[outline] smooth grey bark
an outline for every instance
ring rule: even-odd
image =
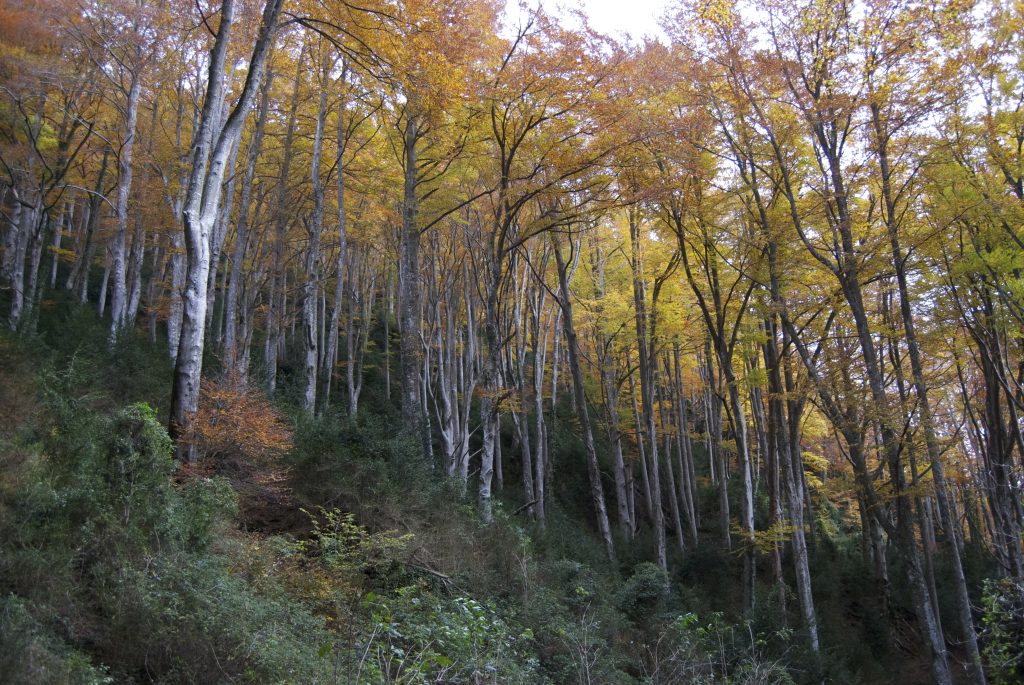
[[[540,286],[531,304],[531,345],[533,360],[532,368],[533,378],[534,442],[536,447],[534,457],[534,471],[535,513],[539,524],[544,527],[546,518],[546,488],[548,468],[548,433],[544,410],[543,394],[549,335],[553,327],[550,323],[544,324],[544,308],[547,290]],[[546,270],[548,250],[545,244],[540,274]]]
[[[422,347],[421,342],[421,279],[419,271],[419,260],[421,232],[417,223],[418,208],[417,177],[418,146],[420,139],[420,122],[417,116],[407,113],[403,135],[403,189],[402,222],[399,239],[399,319],[400,337],[401,409],[404,429],[422,443],[429,439],[423,435],[424,416],[422,411],[421,386]]]
[[[254,130],[247,149],[245,171],[242,184],[238,218],[224,305],[225,313],[225,326],[223,347],[226,367],[230,373],[237,375],[241,382],[245,382],[247,376],[239,364],[238,338],[239,318],[239,299],[243,290],[244,265],[249,244],[249,219],[256,165],[261,151],[265,127],[270,101],[270,92],[274,75],[273,70],[268,70],[264,82]]]
[[[617,366],[613,346],[613,336],[609,336],[598,330],[597,339],[606,436],[611,447],[613,474],[615,486],[617,518],[620,529],[627,539],[633,537],[634,527],[629,505],[629,498],[627,492],[627,480],[622,445],[622,437],[619,424],[619,385],[616,375]],[[605,292],[605,256],[600,246],[595,246],[593,257],[595,284],[595,295],[597,302],[597,317],[599,321],[603,320]]]
[[[696,547],[698,540],[697,528],[699,524],[697,503],[696,477],[690,437],[689,419],[687,409],[687,400],[683,389],[680,359],[680,343],[674,342],[672,354],[674,373],[668,377],[674,379],[673,400],[676,406],[675,416],[680,467],[680,495],[686,514],[688,531],[692,544]]]
[[[527,515],[531,520],[536,518],[536,493],[534,483],[534,464],[529,417],[529,405],[527,389],[527,338],[524,320],[524,301],[528,297],[529,279],[529,264],[524,265],[521,274],[514,263],[510,268],[514,279],[513,285],[514,301],[513,308],[514,352],[515,360],[510,362],[510,376],[514,377],[518,398],[518,410],[511,412],[519,444],[521,457],[521,474]]]
[[[114,238],[111,247],[113,286],[111,302],[111,322],[109,340],[112,345],[116,341],[127,320],[128,296],[126,249],[129,216],[128,207],[133,178],[133,156],[136,134],[139,104],[141,97],[141,80],[138,70],[130,71],[130,83],[125,111],[124,140],[118,155],[118,180],[116,214],[117,220]]]
[[[641,473],[641,486],[645,510],[649,519],[653,523],[654,519],[652,495],[646,455],[646,441],[645,432],[639,409],[638,395],[634,378],[634,374],[630,373],[628,379],[630,394],[630,400],[634,423],[639,464]],[[636,525],[636,517],[634,508],[634,525]]]
[[[48,281],[50,290],[56,287],[59,263],[63,240],[63,228],[65,223],[67,223],[69,234],[74,230],[74,212],[75,204],[72,202],[67,202],[62,213],[65,220],[60,221],[55,224],[52,243],[51,268]],[[2,199],[0,199],[0,204],[2,204]]]
[[[218,212],[210,239],[210,268],[208,276],[206,320],[205,326],[208,331],[213,329],[213,318],[216,308],[217,281],[220,269],[223,248],[228,232],[228,226],[233,209],[236,194],[235,190],[238,177],[236,173],[237,157],[241,138],[240,134],[234,141],[230,149],[226,164],[228,170],[226,174],[227,181],[223,193],[224,201]],[[220,344],[215,329],[211,340],[216,344]]]
[[[223,0],[220,27],[210,55],[207,91],[193,145],[192,163],[183,213],[187,266],[182,325],[171,397],[169,432],[175,443],[175,457],[182,462],[195,459],[194,420],[198,408],[206,316],[206,289],[210,263],[210,234],[219,209],[222,182],[227,169],[227,155],[242,127],[256,93],[284,0],[267,0],[243,89],[235,106],[219,131],[213,130],[224,99],[224,66],[233,20],[233,0]]]
[[[324,133],[327,113],[327,90],[321,86],[313,144],[311,166],[310,172],[314,207],[307,226],[309,240],[306,256],[306,277],[303,289],[303,337],[305,380],[305,388],[303,396],[303,409],[308,414],[314,413],[316,405],[316,396],[318,376],[318,304],[319,256],[324,217],[324,189],[321,177],[321,163]]]
[[[661,385],[656,389],[664,441],[664,461],[667,478],[667,495],[669,499],[673,528],[680,553],[686,553],[686,546],[683,527],[675,474],[672,457],[673,451],[672,447],[673,441],[670,428],[671,424],[667,414],[667,399],[665,395],[665,385]]]
[[[272,280],[269,298],[264,353],[266,387],[271,394],[276,390],[278,359],[284,341],[283,322],[287,308],[286,294],[287,276],[284,252],[285,234],[288,226],[290,211],[288,204],[288,184],[291,164],[294,154],[294,142],[300,91],[303,78],[304,59],[307,45],[303,42],[296,64],[293,86],[286,127],[281,164],[279,171],[274,210],[274,232]]]
[[[799,416],[795,422],[786,413],[793,410],[794,404],[787,400],[780,369],[780,358],[776,341],[778,337],[775,314],[765,322],[766,341],[763,346],[769,391],[768,410],[768,422],[773,428],[774,447],[779,457],[782,478],[785,488],[789,519],[792,530],[790,541],[792,550],[799,606],[812,651],[819,652],[820,647],[805,531],[803,496],[800,490],[799,474],[804,470],[798,454],[793,448],[793,437],[790,433],[791,427],[799,425]],[[774,246],[769,246],[771,264],[774,268]],[[772,288],[778,289],[778,280],[773,273]],[[783,350],[787,341],[783,333]]]
[[[654,370],[650,354],[654,348],[653,326],[646,305],[646,289],[643,278],[642,253],[639,237],[640,226],[637,208],[631,207],[628,213],[631,253],[632,286],[634,301],[634,314],[639,356],[639,368],[641,392],[641,405],[646,435],[647,456],[649,463],[645,464],[646,488],[649,492],[648,501],[655,531],[656,550],[658,565],[663,569],[667,569],[667,556],[660,476],[660,464],[654,412]]]
[[[986,679],[981,659],[962,562],[959,540],[960,528],[949,501],[945,475],[925,378],[921,350],[917,339],[916,324],[912,309],[907,276],[907,259],[899,237],[899,222],[889,156],[888,144],[890,137],[884,126],[879,105],[873,102],[871,109],[875,138],[875,149],[880,171],[883,214],[889,238],[891,255],[897,282],[904,338],[910,358],[913,386],[917,401],[917,409],[925,440],[941,524],[944,530],[957,604],[958,617],[969,662],[969,672],[974,685],[985,685]]]
[[[566,261],[563,257],[557,236],[552,233],[552,242],[560,286],[557,299],[563,313],[562,322],[566,340],[566,348],[576,405],[587,461],[587,467],[591,496],[600,535],[604,543],[606,554],[609,560],[615,560],[614,546],[609,523],[588,405],[583,383],[583,371],[579,359],[578,345],[573,316],[573,309],[568,282]]]
[[[326,347],[322,372],[322,404],[325,410],[329,405],[332,382],[338,359],[339,329],[342,311],[344,307],[345,283],[345,268],[348,256],[348,233],[345,191],[345,166],[344,157],[347,139],[347,126],[345,114],[346,104],[344,98],[339,106],[336,132],[337,154],[335,162],[337,178],[336,187],[338,214],[338,252],[335,264],[335,280],[331,310],[325,341]],[[355,415],[355,402],[353,397],[354,383],[348,383],[349,395],[346,409],[350,415]],[[343,90],[346,86],[347,64],[343,63],[338,84]],[[351,329],[352,315],[350,310],[347,329]],[[351,330],[346,337],[351,338]]]

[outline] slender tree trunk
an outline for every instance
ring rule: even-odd
[[[314,204],[313,212],[308,224],[309,241],[306,258],[306,278],[303,290],[303,312],[305,387],[303,398],[303,407],[307,414],[311,414],[315,411],[318,374],[318,332],[317,328],[318,310],[319,255],[324,216],[324,189],[320,176],[323,141],[327,112],[327,92],[322,83],[312,150],[311,177]],[[328,78],[325,72],[324,79]]]
[[[263,137],[270,101],[270,91],[274,75],[273,70],[268,70],[262,92],[254,131],[248,146],[244,176],[242,185],[235,241],[231,259],[231,265],[224,305],[225,309],[225,324],[224,343],[225,365],[229,372],[238,375],[240,381],[244,382],[246,374],[242,374],[238,362],[239,299],[243,288],[242,284],[244,265],[249,243],[249,215],[257,160],[261,152]]]
[[[267,390],[272,393],[276,390],[278,359],[284,340],[284,323],[287,311],[287,272],[284,253],[286,236],[291,211],[288,205],[288,187],[291,163],[294,155],[294,141],[300,92],[304,76],[304,60],[307,46],[303,42],[297,61],[283,147],[282,159],[278,179],[276,203],[274,210],[274,241],[272,283],[268,306],[265,347],[265,369]]]
[[[641,391],[641,402],[647,441],[648,471],[651,511],[655,533],[658,565],[663,569],[667,569],[667,557],[658,448],[654,414],[654,371],[649,353],[653,346],[650,334],[639,236],[640,227],[635,207],[630,209],[629,222],[631,246],[631,262],[636,327],[639,356],[639,367]]]
[[[267,0],[244,87],[236,105],[219,132],[212,130],[224,98],[224,66],[233,19],[233,0],[223,0],[219,30],[210,55],[207,91],[193,146],[192,164],[183,214],[187,267],[182,326],[172,388],[169,432],[175,443],[175,455],[181,462],[195,459],[194,420],[198,408],[205,329],[206,288],[210,264],[209,239],[219,207],[222,182],[227,169],[227,156],[236,136],[240,135],[243,123],[254,99],[284,0]]]
[[[577,338],[574,323],[571,296],[568,286],[567,268],[556,236],[552,240],[560,287],[558,300],[563,313],[562,321],[566,340],[566,347],[575,398],[587,460],[587,468],[591,491],[591,497],[601,537],[604,542],[608,560],[614,560],[614,546],[608,519],[595,444],[583,382],[583,372],[579,359]]]
[[[136,134],[138,108],[141,97],[141,80],[136,70],[130,73],[130,84],[127,100],[124,139],[118,158],[117,224],[111,251],[113,266],[113,289],[111,309],[110,343],[115,342],[121,329],[125,325],[127,306],[127,286],[126,247],[128,223],[128,206],[133,176],[132,160]]]
[[[344,156],[346,145],[346,130],[345,103],[343,102],[338,110],[336,171],[337,177],[338,234],[339,243],[335,271],[335,283],[330,318],[326,338],[327,349],[324,356],[325,362],[322,372],[322,402],[325,409],[329,406],[332,381],[338,356],[340,318],[344,305],[345,281],[345,267],[348,256],[347,217],[345,202],[345,177]],[[356,412],[352,396],[353,382],[348,382],[349,398],[347,409],[352,416]],[[344,87],[347,70],[347,65],[343,64],[339,85]],[[347,338],[352,336],[350,330]],[[347,372],[347,376],[351,377],[351,373]]]
[[[423,434],[423,423],[420,382],[422,358],[420,335],[421,321],[421,286],[419,268],[420,232],[417,223],[418,204],[417,191],[417,149],[419,138],[419,120],[414,116],[408,116],[404,132],[404,185],[402,223],[400,239],[399,272],[399,306],[401,385],[401,408],[404,429],[410,432],[424,447],[427,439]],[[493,434],[488,434],[485,428],[484,441],[493,439]]]
[[[960,626],[969,663],[970,676],[975,685],[985,685],[986,679],[982,665],[961,556],[959,541],[959,523],[953,515],[948,497],[940,446],[937,439],[925,378],[921,352],[917,339],[916,326],[912,310],[906,271],[906,259],[899,239],[897,211],[893,197],[887,142],[888,137],[883,130],[879,106],[873,103],[871,110],[876,135],[885,217],[898,288],[904,336],[911,363],[912,377],[920,421],[931,468],[936,500],[948,550]]]
[[[819,652],[820,646],[813,597],[808,553],[805,534],[803,498],[799,488],[798,474],[804,469],[793,450],[789,432],[792,424],[784,414],[787,406],[780,368],[780,359],[776,345],[777,335],[774,314],[765,324],[766,341],[763,347],[768,383],[769,400],[768,421],[774,428],[772,434],[785,487],[789,518],[792,531],[791,544],[798,599],[804,624],[812,651]],[[786,339],[783,335],[783,345],[785,349]]]

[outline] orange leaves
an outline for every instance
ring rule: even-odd
[[[227,457],[237,457],[262,462],[270,461],[292,448],[292,431],[282,415],[269,401],[261,391],[242,383],[235,376],[219,381],[205,378],[202,385],[199,409],[195,419],[195,439],[199,448],[208,456]]]

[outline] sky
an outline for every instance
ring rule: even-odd
[[[599,31],[613,36],[620,37],[627,33],[637,42],[647,35],[664,39],[664,32],[658,27],[658,20],[670,0],[544,0],[543,5],[549,12],[557,14],[560,7],[565,8],[580,7],[590,19],[592,26]],[[506,10],[510,18],[518,14],[519,0],[506,0]],[[539,0],[527,0],[531,6],[536,6]]]

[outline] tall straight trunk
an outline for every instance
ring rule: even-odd
[[[291,209],[288,205],[288,187],[291,163],[294,155],[294,141],[301,85],[304,78],[304,60],[307,45],[303,43],[297,60],[283,146],[282,160],[279,171],[274,219],[273,265],[271,289],[268,305],[264,360],[267,390],[272,393],[276,390],[278,359],[284,340],[283,323],[286,313],[287,274],[284,254],[286,235]]]
[[[759,465],[754,474],[756,496],[757,484],[761,481],[760,470],[762,463],[765,470],[765,480],[768,487],[768,525],[770,529],[779,525],[783,519],[782,505],[780,456],[774,434],[775,428],[766,418],[762,385],[752,381],[749,385],[748,400],[754,425]],[[777,540],[772,543],[771,558],[773,578],[776,587],[778,606],[785,615],[787,590],[783,569],[782,551],[783,545]],[[755,353],[747,361],[745,367],[748,377],[755,378],[759,375],[758,359]]]
[[[595,444],[583,382],[583,372],[579,359],[577,338],[574,323],[572,302],[568,286],[567,269],[557,237],[553,237],[552,241],[560,285],[558,301],[563,313],[562,322],[566,340],[566,348],[573,388],[586,456],[588,476],[590,483],[591,497],[594,507],[599,531],[609,560],[614,560],[614,546],[609,523]]]
[[[483,392],[480,402],[480,416],[482,436],[481,457],[481,465],[479,477],[479,503],[482,519],[489,524],[493,519],[492,508],[491,479],[493,475],[495,452],[495,438],[499,421],[500,394],[504,392],[501,376],[501,365],[502,341],[499,333],[498,310],[498,293],[500,285],[501,264],[496,264],[493,255],[488,266],[496,270],[487,276],[489,281],[484,309],[484,359],[481,377]]]
[[[54,231],[52,243],[51,268],[48,281],[50,290],[56,287],[58,270],[60,259],[60,253],[62,248],[63,230],[66,221],[70,234],[74,229],[74,209],[75,205],[72,201],[65,205],[63,213],[64,220],[57,222],[54,227]]]
[[[693,523],[694,514],[690,497],[689,471],[686,466],[687,457],[683,446],[680,413],[680,394],[677,382],[677,370],[673,369],[671,355],[667,353],[663,356],[664,378],[661,389],[664,404],[662,414],[663,430],[666,436],[665,445],[666,459],[672,462],[672,484],[673,496],[678,502],[681,533],[684,539],[689,538],[691,543],[695,543],[695,536],[691,536],[691,530],[695,530]]]
[[[6,287],[12,287],[12,281],[17,243],[20,238],[21,218],[23,208],[18,187],[3,188],[3,193],[0,197],[0,206],[6,205],[6,200],[11,197],[12,211],[5,216],[3,250],[0,254],[0,280]]]
[[[686,547],[677,487],[675,470],[673,466],[673,437],[670,428],[671,423],[667,415],[667,399],[664,395],[666,391],[664,384],[657,389],[659,409],[664,440],[664,463],[666,468],[667,482],[667,494],[669,501],[673,528],[680,553],[685,553]]]
[[[182,325],[171,397],[169,432],[175,444],[175,457],[182,461],[192,461],[195,457],[194,422],[199,400],[205,327],[210,250],[210,233],[219,210],[222,182],[227,169],[227,155],[242,127],[258,87],[284,0],[267,0],[245,83],[236,105],[219,131],[212,130],[224,99],[224,66],[233,20],[233,0],[223,0],[220,27],[210,55],[207,91],[193,145],[192,164],[183,216],[187,266]]]
[[[346,133],[345,102],[339,107],[336,134],[337,149],[336,166],[337,179],[336,184],[338,216],[338,251],[335,268],[335,282],[330,316],[325,343],[327,347],[324,356],[325,361],[322,371],[322,402],[325,409],[329,406],[331,386],[338,358],[339,330],[341,315],[344,305],[345,281],[345,268],[348,250],[347,217],[345,202],[345,175],[344,156],[346,145]],[[344,87],[348,67],[343,63],[339,86]],[[351,415],[355,413],[350,391],[346,408]],[[348,383],[349,388],[354,384]]]
[[[321,178],[321,162],[324,132],[327,112],[327,90],[321,87],[316,126],[313,143],[311,167],[311,178],[314,205],[312,215],[308,223],[309,241],[306,258],[306,278],[303,290],[303,315],[305,386],[303,398],[303,408],[309,414],[313,413],[316,405],[318,346],[318,308],[319,256],[324,217],[324,190]]]
[[[646,436],[639,410],[638,395],[635,382],[632,373],[628,377],[631,405],[633,415],[639,464],[641,473],[641,484],[644,506],[649,519],[653,524],[654,518],[654,500],[652,494],[646,454]]]
[[[45,218],[41,206],[41,199],[34,198],[28,207],[21,210],[16,230],[8,281],[11,292],[11,304],[9,318],[9,326],[11,330],[19,330],[26,307],[26,262],[31,256],[36,238],[41,231],[41,225]]]
[[[627,538],[632,538],[634,527],[631,517],[627,492],[627,483],[618,413],[619,388],[616,377],[616,364],[611,340],[600,330],[597,335],[599,348],[600,370],[606,434],[612,453],[612,462],[619,527]],[[598,318],[601,319],[604,311],[605,285],[605,257],[600,246],[595,246],[596,297],[598,302]]]
[[[721,403],[717,390],[716,374],[710,350],[710,341],[706,339],[704,353],[702,357],[704,362],[702,373],[705,387],[704,394],[706,432],[710,463],[717,478],[719,501],[719,531],[724,549],[731,549],[731,537],[730,524],[731,518],[728,494],[728,470],[722,445]]]
[[[105,259],[104,264],[104,269],[99,288],[97,307],[97,314],[102,318],[105,314],[109,297],[110,285],[110,277],[112,269],[112,256],[109,247],[104,252]]]
[[[143,297],[143,272],[146,249],[146,238],[145,217],[140,211],[136,217],[133,233],[127,274],[129,290],[127,308],[125,315],[125,327],[130,328],[134,327]],[[149,128],[151,132],[156,130],[159,112],[159,105],[155,103],[152,108]],[[147,157],[152,157],[155,135],[148,135],[145,153]],[[155,171],[151,170],[147,173],[148,183],[155,183],[157,175]],[[154,262],[154,273],[157,266]],[[158,251],[155,245],[153,251]]]
[[[393,308],[392,273],[388,271],[385,287],[385,305],[382,309],[383,326],[384,330],[384,347],[383,351],[384,367],[384,390],[385,400],[390,402],[392,390],[391,369],[391,345],[390,340],[391,322],[391,318],[393,314]]]
[[[46,211],[44,207],[44,187],[18,192],[17,183],[11,189],[15,205],[18,209],[15,213],[15,220],[10,223],[8,236],[6,236],[3,263],[4,279],[11,293],[11,301],[8,324],[11,330],[18,330],[22,324],[22,317],[26,312],[26,258],[30,258],[34,252],[35,242],[40,239],[46,220]],[[34,179],[37,162],[36,156],[32,155],[27,160],[26,169],[17,174],[18,180],[23,180],[29,183]],[[43,125],[42,116],[43,107],[39,106],[30,127],[32,139],[38,140]],[[31,298],[28,298],[28,308],[31,309]]]
[[[696,477],[690,437],[689,419],[687,408],[687,399],[683,390],[682,376],[680,360],[680,346],[677,341],[673,346],[674,378],[674,400],[677,406],[676,415],[676,424],[678,447],[681,462],[680,467],[681,478],[680,485],[680,495],[685,507],[690,538],[693,545],[697,546],[698,513],[697,502]]]
[[[604,390],[604,403],[607,438],[612,449],[613,473],[616,491],[616,502],[619,525],[626,538],[632,538],[635,530],[632,513],[629,502],[629,481],[624,459],[618,409],[619,391],[615,377],[615,369],[611,351],[606,344],[602,362],[602,383]]]
[[[119,174],[116,211],[117,219],[115,234],[111,249],[113,268],[113,289],[111,309],[110,343],[115,342],[126,321],[127,299],[126,243],[128,224],[128,206],[133,177],[133,155],[136,133],[138,108],[141,97],[141,80],[137,70],[130,73],[130,85],[127,95],[126,113],[124,131],[124,140],[118,156],[118,170]]]
[[[135,223],[129,255],[128,273],[127,277],[129,289],[124,321],[125,328],[131,328],[136,322],[142,298],[143,283],[142,274],[145,259],[146,243],[146,232],[143,217],[139,215]]]
[[[83,242],[78,259],[75,263],[68,277],[66,284],[67,289],[73,292],[81,292],[88,287],[83,287],[83,283],[87,284],[91,261],[94,250],[94,237],[99,218],[104,180],[108,164],[110,151],[105,147],[95,185],[86,205],[86,213]],[[84,299],[79,301],[84,304]]]
[[[654,413],[654,370],[650,356],[654,342],[651,335],[649,317],[646,306],[646,291],[643,279],[643,270],[639,235],[640,227],[636,208],[631,208],[629,214],[629,225],[631,245],[631,266],[637,340],[638,344],[642,410],[647,440],[647,454],[648,458],[647,473],[650,483],[650,497],[655,535],[658,565],[663,569],[667,569],[667,557],[658,447]]]
[[[169,352],[172,364],[176,363],[181,336],[184,313],[184,291],[187,271],[185,238],[182,231],[174,231],[171,252],[171,286],[167,329]],[[168,195],[168,201],[171,205],[174,217],[182,216],[185,204],[189,180],[189,171],[186,164],[181,163],[178,170],[178,192],[173,198]],[[183,79],[178,81],[177,92],[178,108],[176,114],[175,139],[175,149],[182,149],[185,97]],[[198,120],[200,116],[197,102],[193,106],[193,119]]]
[[[884,215],[889,237],[892,260],[897,280],[904,337],[910,359],[914,391],[917,399],[917,408],[930,465],[940,520],[944,530],[957,605],[958,617],[969,662],[970,676],[975,685],[985,685],[986,679],[982,665],[961,556],[959,522],[953,514],[949,500],[940,447],[936,434],[924,372],[921,350],[918,341],[908,285],[906,258],[899,238],[897,210],[893,194],[888,147],[889,136],[884,130],[878,104],[872,104],[871,109],[876,138],[876,149],[880,170]]]
[[[236,171],[237,157],[241,135],[234,142],[230,149],[227,162],[227,180],[223,195],[225,199],[222,206],[218,211],[211,237],[211,252],[210,261],[211,265],[208,277],[207,294],[206,329],[213,329],[213,319],[216,309],[217,281],[220,270],[223,248],[227,235],[235,198],[237,177]],[[218,343],[215,330],[213,340]],[[222,299],[226,292],[222,290]]]
[[[742,489],[741,510],[743,529],[747,539],[745,540],[743,580],[745,605],[749,610],[754,604],[755,562],[753,486],[745,414],[739,393],[738,380],[735,376],[730,355],[721,350],[719,360],[728,391],[733,421],[733,431],[738,453]],[[726,358],[723,364],[723,354]]]
[[[529,409],[526,372],[527,363],[526,356],[527,337],[524,322],[524,300],[528,296],[529,278],[526,265],[521,276],[513,282],[514,301],[513,306],[513,324],[515,347],[515,360],[510,362],[510,376],[514,375],[519,404],[518,411],[513,411],[512,416],[520,449],[521,459],[521,475],[527,515],[531,520],[536,518],[535,509],[534,464],[529,421]],[[509,267],[514,276],[518,275],[517,266],[514,262]]]
[[[270,102],[270,91],[274,75],[273,70],[268,70],[263,87],[254,130],[247,149],[245,171],[242,185],[235,239],[231,260],[231,265],[224,305],[225,313],[224,351],[226,368],[232,373],[237,374],[240,381],[245,381],[245,374],[241,373],[238,362],[239,299],[241,295],[244,266],[249,243],[249,216],[256,166],[261,150],[266,121]]]
[[[420,336],[421,320],[421,286],[419,268],[420,232],[417,222],[418,207],[417,186],[417,156],[420,131],[418,117],[408,115],[404,132],[403,146],[404,156],[402,225],[399,246],[399,310],[401,385],[401,409],[404,428],[424,446],[429,437],[423,435],[423,423],[420,378],[422,351]],[[484,440],[493,439],[485,430]]]
[[[535,430],[534,487],[536,504],[534,510],[538,521],[543,528],[546,518],[546,479],[548,459],[548,435],[543,402],[544,376],[547,354],[550,326],[543,324],[544,295],[545,291],[542,287],[535,304],[532,317],[531,338],[533,357],[533,403]]]
[[[28,316],[23,325],[25,331],[30,335],[35,333],[38,320],[40,300],[43,289],[40,285],[40,270],[43,248],[46,241],[47,227],[63,220],[63,216],[58,212],[57,218],[52,217],[48,209],[43,214],[42,224],[32,238],[29,258],[29,269],[26,290],[26,301],[28,305]]]
[[[813,599],[809,559],[805,533],[803,500],[798,475],[804,469],[798,454],[793,450],[790,429],[792,423],[786,415],[787,407],[792,410],[793,405],[787,402],[780,367],[780,358],[776,344],[778,337],[775,314],[765,321],[766,340],[763,346],[769,393],[767,421],[773,427],[772,436],[785,489],[789,520],[792,531],[790,540],[795,573],[798,601],[811,648],[816,654],[820,649],[817,622]],[[783,333],[783,350],[787,341]],[[774,268],[773,260],[770,268]]]

